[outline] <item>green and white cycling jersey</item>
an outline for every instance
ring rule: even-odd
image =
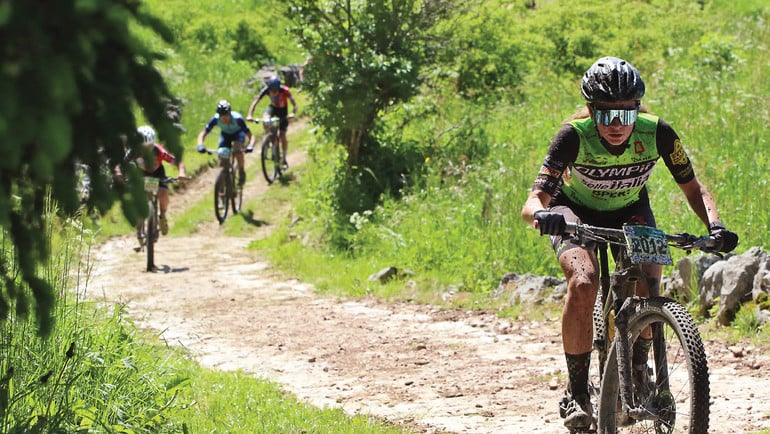
[[[632,133],[625,144],[618,146],[608,145],[600,138],[594,121],[590,118],[576,119],[565,124],[553,139],[533,188],[543,191],[554,197],[561,193],[572,202],[587,208],[602,211],[616,210],[629,206],[638,200],[658,159],[662,158],[676,182],[682,184],[691,181],[695,176],[691,163],[677,135],[671,127],[655,115],[640,113]]]

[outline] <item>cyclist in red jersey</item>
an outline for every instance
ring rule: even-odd
[[[281,84],[281,79],[275,75],[269,78],[266,85],[260,92],[250,105],[247,117],[249,121],[253,121],[253,113],[257,105],[265,96],[269,96],[270,100],[270,104],[263,114],[263,118],[269,118],[274,116],[280,118],[279,131],[280,140],[282,145],[283,167],[288,168],[286,157],[288,150],[288,141],[286,133],[289,121],[289,117],[295,117],[297,110],[297,105],[295,100],[288,87]],[[290,116],[288,113],[288,103],[291,102],[293,110]]]
[[[168,232],[169,228],[166,214],[170,201],[166,179],[167,178],[163,162],[167,162],[178,168],[178,180],[182,181],[186,180],[185,168],[184,164],[171,154],[162,146],[156,142],[156,135],[154,130],[149,126],[140,126],[137,131],[143,138],[143,143],[146,148],[152,148],[154,159],[150,161],[144,161],[143,157],[137,157],[133,158],[139,168],[148,176],[159,178],[158,200],[160,215],[159,225],[161,233],[165,236]]]

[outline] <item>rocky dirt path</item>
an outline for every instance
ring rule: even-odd
[[[135,322],[159,331],[166,342],[187,347],[204,366],[225,370],[243,370],[278,382],[301,399],[318,406],[339,406],[349,413],[371,414],[425,433],[565,433],[556,405],[564,387],[564,366],[557,318],[536,322],[499,319],[492,313],[449,310],[403,303],[387,303],[373,299],[337,299],[316,294],[312,286],[286,276],[271,267],[259,254],[245,249],[252,238],[227,237],[216,221],[202,225],[195,235],[163,237],[158,245],[160,272],[144,273],[144,255],[132,252],[134,241],[130,236],[113,238],[95,250],[93,270],[87,290],[90,297],[125,303]],[[711,373],[712,433],[744,433],[770,427],[770,356],[747,346],[738,357],[721,342],[707,342]],[[175,196],[176,204],[207,200],[211,174],[203,174],[182,193],[184,201]],[[263,179],[251,179],[246,196],[260,194],[266,187]],[[257,236],[270,232],[271,222],[255,210],[255,216],[266,222]],[[302,156],[292,154],[289,162],[297,165]]]

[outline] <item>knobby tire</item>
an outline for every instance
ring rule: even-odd
[[[214,189],[214,207],[215,215],[219,223],[222,224],[225,220],[227,216],[229,203],[228,180],[228,174],[226,168],[222,168],[216,177]]]
[[[155,267],[154,262],[154,246],[158,236],[159,227],[158,226],[158,215],[155,204],[150,200],[148,204],[149,208],[149,214],[144,223],[145,245],[147,256],[147,271],[150,272],[154,271]]]
[[[272,184],[275,180],[279,178],[281,174],[281,165],[280,148],[277,144],[278,138],[272,132],[266,134],[261,145],[261,161],[263,174],[268,184]]]
[[[241,211],[243,192],[243,186],[237,181],[239,181],[238,177],[240,176],[239,167],[237,161],[233,161],[230,179],[231,190],[233,193],[231,199],[231,203],[233,214],[237,214]]]
[[[596,298],[593,311],[594,336],[593,349],[591,357],[589,376],[589,394],[594,405],[594,415],[598,414],[599,390],[609,348],[613,334],[613,330],[605,330],[603,314],[603,300],[602,291],[600,290]]]
[[[682,433],[699,434],[708,432],[709,418],[709,385],[707,359],[699,332],[691,317],[685,308],[672,300],[660,297],[641,300],[629,319],[629,333],[631,345],[648,325],[655,325],[662,330],[666,350],[665,355],[670,395],[660,392],[657,387],[648,399],[641,398],[647,408],[670,408],[667,402],[673,402],[675,406],[674,412],[669,411],[663,421],[641,420],[631,424],[624,420],[619,412],[619,388],[618,367],[615,345],[610,348],[601,382],[598,416],[598,433]],[[659,366],[653,361],[657,358],[652,348],[648,357],[648,366],[653,366],[651,378],[659,382],[666,378],[658,378]],[[640,399],[634,391],[634,400]]]

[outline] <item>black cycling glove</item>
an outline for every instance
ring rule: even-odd
[[[719,251],[726,253],[733,251],[737,246],[739,238],[737,234],[731,231],[725,229],[724,225],[718,224],[710,224],[709,227],[710,236],[714,238],[719,247]]]
[[[534,213],[534,218],[537,223],[537,227],[540,231],[540,235],[552,235],[556,236],[563,235],[566,229],[566,222],[562,214],[551,212],[544,210],[539,210]]]

